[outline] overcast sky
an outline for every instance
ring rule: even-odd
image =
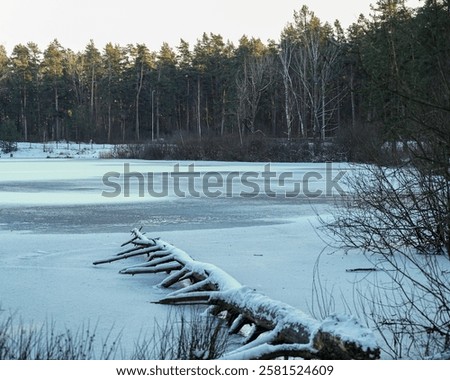
[[[286,24],[293,19],[293,11],[300,9],[303,4],[308,5],[322,21],[333,21],[338,18],[345,28],[357,19],[360,13],[368,15],[370,11],[369,5],[377,0],[194,0],[5,0],[0,1],[0,44],[5,46],[9,52],[18,43],[36,42],[43,50],[56,37],[63,47],[78,51],[82,51],[91,38],[98,48],[103,48],[109,41],[124,46],[129,43],[146,43],[151,50],[158,50],[163,42],[168,42],[172,47],[176,47],[181,37],[193,45],[203,32],[221,34],[225,40],[237,42],[243,34],[260,38],[265,42],[269,39],[278,40],[281,31]],[[409,0],[407,5],[414,7],[420,4],[420,0]]]

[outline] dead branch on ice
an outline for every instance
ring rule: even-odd
[[[224,355],[223,359],[271,359],[279,357],[301,357],[307,359],[379,359],[380,352],[372,332],[360,324],[354,317],[333,315],[322,321],[316,320],[297,309],[284,303],[273,300],[241,284],[226,272],[211,264],[195,261],[184,251],[158,238],[154,239],[147,238],[140,230],[134,229],[130,240],[121,246],[132,244],[131,248],[122,251],[110,258],[93,262],[94,265],[107,263],[140,255],[146,255],[148,259],[145,263],[122,269],[121,274],[133,274],[167,272],[168,276],[159,285],[165,289],[181,283],[182,287],[170,293],[157,303],[177,305],[198,303],[211,305],[211,312],[216,315],[224,315],[227,320],[230,333],[239,333],[246,324],[253,327],[243,346]]]

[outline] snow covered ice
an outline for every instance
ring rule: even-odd
[[[156,320],[165,319],[169,307],[150,303],[160,298],[165,290],[155,287],[164,277],[158,274],[130,277],[116,274],[124,265],[123,261],[98,267],[91,264],[94,260],[110,256],[118,251],[120,244],[128,239],[129,229],[143,225],[145,230],[188,251],[197,260],[214,264],[238,280],[272,298],[309,312],[312,302],[313,267],[325,245],[315,230],[319,223],[316,213],[326,216],[331,203],[329,198],[310,199],[260,196],[252,198],[232,197],[191,197],[179,198],[173,195],[157,199],[138,196],[138,187],[134,186],[130,197],[105,198],[100,195],[105,189],[102,177],[106,172],[122,170],[124,163],[129,163],[135,171],[147,171],[150,166],[156,172],[171,171],[176,163],[167,161],[107,160],[92,159],[87,152],[85,159],[58,159],[36,158],[30,153],[21,157],[20,151],[12,157],[0,157],[0,277],[1,281],[0,306],[4,313],[16,313],[24,323],[39,326],[46,321],[54,321],[57,327],[75,329],[86,323],[97,326],[97,337],[104,337],[112,331],[122,332],[122,345],[127,352],[131,352],[136,341],[144,334],[151,335]],[[363,256],[331,255],[322,254],[320,275],[327,286],[351,300],[354,282],[368,274],[348,273],[345,269],[369,265]],[[265,164],[212,162],[196,162],[196,170],[201,172],[262,171]],[[296,178],[311,170],[324,170],[324,164],[298,164],[273,164],[277,172],[290,171]],[[125,266],[141,263],[139,259],[129,258]],[[324,186],[318,179],[314,186]],[[345,312],[337,306],[336,312]]]

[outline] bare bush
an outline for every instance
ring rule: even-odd
[[[230,342],[228,331],[223,324],[223,320],[215,318],[213,316],[202,313],[200,309],[195,308],[188,311],[177,312],[169,316],[164,324],[157,324],[152,336],[149,339],[145,337],[136,344],[132,359],[145,360],[210,360],[219,358],[226,352],[229,346]]]
[[[425,175],[413,167],[387,168],[376,166],[361,166],[348,181],[351,196],[337,205],[334,222],[327,223],[327,228],[348,248],[363,248],[366,252],[374,253],[391,254],[395,252],[403,252],[406,247],[418,253],[427,255],[434,254],[448,254],[449,240],[449,183],[443,176]]]
[[[101,343],[96,336],[96,329],[91,329],[89,324],[81,326],[76,332],[66,329],[61,332],[57,331],[55,323],[45,323],[38,327],[33,325],[29,326],[13,316],[9,316],[0,321],[0,360],[97,360],[122,359],[143,360],[206,360],[215,359],[223,355],[229,347],[230,341],[228,331],[223,324],[223,320],[205,314],[199,309],[195,308],[169,315],[163,324],[157,324],[150,336],[142,335],[135,345],[133,353],[127,353],[120,344],[121,334],[113,335],[113,328]]]
[[[109,342],[110,336],[108,336],[99,348],[95,339],[96,334],[95,329],[91,329],[89,325],[80,327],[75,333],[68,329],[61,332],[57,331],[54,323],[46,323],[39,327],[32,326],[28,326],[22,322],[16,322],[13,316],[9,316],[0,323],[0,360],[85,360],[98,359],[103,360],[114,359],[118,349],[118,343],[120,336],[111,342]]]
[[[101,158],[113,158],[159,160],[202,160],[225,161],[274,162],[318,162],[338,160],[342,161],[346,159],[345,151],[331,140],[322,142],[305,139],[294,140],[280,139],[270,139],[256,135],[247,137],[242,143],[234,136],[230,135],[223,137],[206,136],[200,141],[194,138],[175,141],[171,143],[167,142],[160,142],[140,144],[116,145],[111,152],[101,155]]]
[[[371,286],[358,289],[356,303],[360,312],[379,333],[384,341],[387,354],[394,358],[434,357],[450,351],[450,284],[449,237],[449,183],[445,175],[413,165],[393,168],[374,166],[365,166],[356,171],[353,177],[349,179],[349,198],[341,199],[336,205],[332,221],[323,221],[328,232],[341,248],[348,250],[354,249],[364,252],[377,271]]]

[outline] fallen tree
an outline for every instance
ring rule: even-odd
[[[160,283],[160,287],[167,288],[177,285],[181,286],[156,303],[176,305],[195,304],[209,305],[209,311],[213,314],[226,318],[230,334],[240,333],[245,326],[251,326],[243,346],[225,354],[221,359],[271,359],[279,357],[301,357],[307,359],[379,359],[380,352],[372,332],[360,324],[354,317],[333,315],[322,321],[317,320],[287,304],[273,300],[241,284],[227,273],[212,264],[195,261],[184,251],[160,239],[147,238],[140,230],[134,229],[132,233],[133,237],[121,246],[132,245],[113,256],[93,263],[97,265],[142,255],[147,257],[147,261],[121,270],[121,274],[135,274],[167,272],[168,276]]]

